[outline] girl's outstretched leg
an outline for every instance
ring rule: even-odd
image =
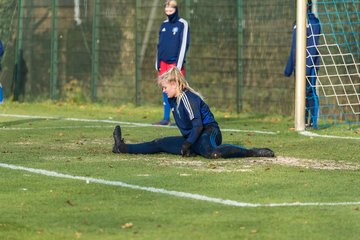
[[[166,137],[153,140],[153,141],[135,144],[126,144],[123,140],[120,126],[116,126],[113,133],[114,139],[113,153],[119,153],[142,154],[150,154],[163,152],[166,153],[176,154],[181,155],[181,146],[185,140],[182,136],[170,137]]]
[[[211,155],[211,158],[233,158],[254,157],[275,157],[275,154],[271,149],[267,148],[255,148],[247,149],[243,147],[238,146],[229,144],[223,144],[214,149]]]

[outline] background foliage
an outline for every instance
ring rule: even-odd
[[[9,99],[14,93],[15,80],[13,75],[16,35],[22,35],[20,45],[23,58],[18,94],[19,100],[28,100],[52,98],[59,99],[67,99],[66,86],[74,79],[82,89],[84,96],[80,99],[90,99],[96,94],[96,101],[117,103],[156,104],[162,103],[160,91],[154,83],[156,72],[154,66],[158,33],[160,24],[165,18],[163,11],[163,1],[157,0],[148,1],[120,0],[109,1],[87,0],[80,0],[79,5],[81,24],[75,22],[73,0],[54,0],[50,1],[32,0],[23,1],[5,0],[0,1],[7,11],[16,13],[13,19],[3,14],[1,21],[5,26],[12,26],[11,35],[6,38],[8,55],[4,62],[5,68],[2,80],[6,95]],[[283,70],[290,50],[292,25],[295,17],[294,12],[295,1],[283,1],[277,0],[265,1],[205,0],[178,0],[180,16],[189,22],[191,34],[191,41],[186,63],[187,77],[194,87],[206,97],[211,105],[230,111],[242,110],[248,112],[258,112],[291,114],[293,107],[294,80],[283,77]],[[94,50],[97,54],[98,72],[93,71]],[[51,94],[51,84],[55,84],[55,92]],[[23,12],[19,16],[20,2]],[[55,40],[58,47],[51,48]],[[51,69],[56,64],[57,72]],[[95,76],[96,84],[91,83]],[[95,92],[91,94],[94,86]]]

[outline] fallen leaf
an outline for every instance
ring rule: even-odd
[[[128,229],[133,227],[133,223],[124,223],[126,224],[122,225],[123,230],[124,229]]]
[[[208,163],[208,168],[212,169],[216,169],[217,167],[214,163],[210,163],[209,165]]]
[[[75,235],[77,239],[80,239],[82,234],[81,232],[76,232]]]
[[[67,200],[66,203],[71,206],[75,206],[73,204],[70,200]]]

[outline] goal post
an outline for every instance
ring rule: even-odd
[[[305,96],[306,76],[305,72],[306,64],[305,59],[306,61],[306,17],[307,1],[301,0],[297,0],[296,23],[296,70],[295,99],[295,131],[305,131]]]

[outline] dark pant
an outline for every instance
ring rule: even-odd
[[[305,117],[305,121],[306,125],[308,123],[315,128],[317,128],[318,115],[319,105],[319,101],[318,96],[316,92],[316,82],[317,78],[315,72],[315,68],[311,69],[311,74],[312,75],[308,76],[308,81],[306,81],[306,104]]]
[[[220,129],[218,127],[206,126],[202,133],[198,139],[191,147],[191,153],[195,154],[200,155],[207,158],[216,158],[220,157],[225,158],[246,157],[250,156],[250,151],[243,147],[229,144],[225,144],[221,145],[222,141],[222,137]],[[136,144],[127,144],[128,153],[135,154],[150,154],[163,152],[168,153],[180,155],[182,145],[186,139],[181,136],[176,137],[166,137],[153,140],[153,141]]]

